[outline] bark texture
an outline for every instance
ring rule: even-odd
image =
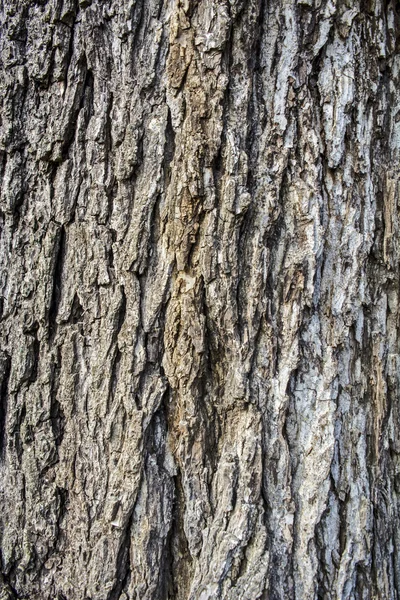
[[[390,0],[4,0],[0,1],[1,349],[0,354],[1,600],[310,600],[400,599],[400,383],[399,316],[400,3]]]

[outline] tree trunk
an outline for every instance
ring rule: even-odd
[[[390,0],[1,0],[1,245],[0,459],[1,481],[1,600],[310,600],[400,599],[400,393],[399,314],[400,2]]]

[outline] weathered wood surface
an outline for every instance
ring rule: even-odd
[[[394,600],[400,597],[399,196],[400,103],[399,2],[380,0],[80,0],[2,0],[0,9],[1,295],[0,412],[1,478],[1,599],[60,600],[310,600]]]

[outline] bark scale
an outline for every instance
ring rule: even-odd
[[[399,217],[400,81],[399,2],[380,0],[84,0],[2,1],[0,5],[1,299],[0,405],[1,535],[0,600],[165,600],[397,599],[400,595]]]

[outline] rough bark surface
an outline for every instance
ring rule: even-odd
[[[400,383],[399,316],[400,2],[381,0],[1,0],[0,5],[1,349],[0,354],[1,600],[223,600],[400,599]]]

